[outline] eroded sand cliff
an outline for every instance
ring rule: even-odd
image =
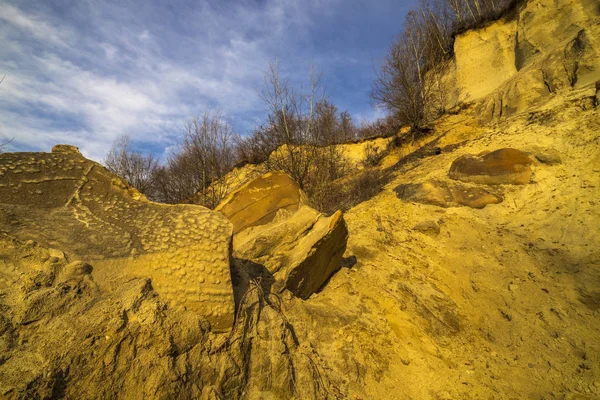
[[[300,190],[282,176],[262,178],[259,166],[236,169],[238,188],[220,209],[232,213],[233,225],[222,214],[193,205],[163,206],[148,202],[131,187],[68,147],[57,147],[53,153],[3,154],[0,161],[0,396],[11,398],[313,398],[368,399],[547,398],[592,399],[600,397],[600,121],[598,110],[600,82],[600,6],[595,0],[533,0],[520,4],[512,14],[481,29],[463,33],[456,38],[455,57],[444,74],[449,113],[433,122],[427,135],[390,151],[377,166],[391,177],[380,193],[346,212],[327,217],[309,208]],[[365,156],[366,142],[344,145],[342,151],[358,165]],[[390,139],[379,139],[370,144],[385,147]]]

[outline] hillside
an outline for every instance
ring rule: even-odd
[[[427,134],[390,149],[375,167],[362,166],[368,145],[384,149],[393,138],[341,145],[340,150],[352,163],[356,177],[373,169],[387,178],[378,194],[344,212],[327,216],[313,209],[296,182],[283,173],[265,171],[259,164],[234,169],[230,194],[214,211],[196,205],[163,205],[147,201],[138,191],[70,146],[56,146],[51,153],[6,153],[0,155],[0,398],[63,398],[436,399],[488,398],[589,399],[600,398],[600,175],[600,5],[594,0],[531,0],[482,28],[461,33],[455,39],[454,55],[439,79],[445,86],[446,114],[427,125]]]

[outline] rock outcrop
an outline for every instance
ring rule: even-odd
[[[55,257],[56,249],[46,248],[31,241],[21,241],[0,232],[0,398],[5,399],[36,398],[113,398],[134,399],[157,398],[207,399],[276,398],[325,398],[327,387],[313,379],[310,348],[301,347],[281,309],[268,304],[266,293],[251,285],[240,307],[242,311],[229,335],[213,335],[209,324],[201,315],[168,307],[154,289],[150,278],[132,277],[126,280],[117,279],[102,285],[94,278],[95,270],[88,263]],[[264,379],[263,371],[269,371],[269,379]]]
[[[476,156],[472,155],[465,155],[458,158],[452,163],[448,174],[451,179],[474,183],[491,185],[506,184],[525,184],[529,183],[533,171],[530,167],[531,161],[527,154],[515,149],[506,148],[480,154]]]
[[[288,288],[295,296],[305,299],[320,288],[335,271],[339,269],[346,246],[348,232],[341,210],[328,217],[304,204],[305,195],[291,177],[281,172],[271,172],[249,182],[233,193],[216,209],[232,220],[235,232],[233,244],[234,254],[237,259],[249,261],[263,265],[274,278],[274,290],[281,291]]]
[[[403,200],[432,205],[446,208],[451,207],[466,206],[479,209],[484,207],[489,204],[497,204],[503,202],[503,197],[488,188],[476,186],[470,186],[463,184],[451,182],[437,181],[429,181],[416,184],[401,184],[394,189],[397,197]]]
[[[152,286],[171,307],[181,307],[208,319],[216,332],[230,330],[233,321],[234,307],[230,271],[230,253],[232,225],[220,214],[199,206],[177,205],[164,205],[148,202],[143,195],[97,163],[87,160],[72,146],[56,145],[51,153],[6,153],[0,155],[0,229],[21,240],[33,240],[45,246],[62,250],[70,261],[86,262],[94,266],[93,275],[100,283],[119,277],[137,276],[151,278]],[[88,268],[79,264],[66,267],[69,275],[84,273]]]
[[[295,296],[305,299],[320,288],[334,272],[340,268],[343,254],[345,250],[348,234],[347,228],[341,210],[328,217],[307,206],[302,206],[298,211],[291,215],[278,219],[267,225],[248,229],[234,236],[234,253],[237,258],[247,259],[265,266],[275,279],[274,289],[280,292],[284,289],[289,289]]]
[[[481,29],[471,30],[457,35],[454,45],[454,59],[448,63],[443,77],[435,77],[445,84],[446,110],[465,103],[476,103],[476,113],[481,120],[488,121],[513,115],[541,105],[557,93],[567,93],[571,90],[589,87],[591,96],[595,96],[594,83],[600,80],[600,62],[598,42],[600,38],[600,8],[596,0],[535,0],[521,3],[499,20],[490,23]]]
[[[249,227],[266,224],[272,221],[279,210],[296,211],[303,202],[303,194],[298,184],[288,175],[282,172],[268,172],[260,177],[252,180],[233,192],[216,207],[214,211],[219,211],[232,222],[235,234]]]

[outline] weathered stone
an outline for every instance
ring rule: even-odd
[[[328,217],[307,206],[302,206],[299,210],[288,218],[278,219],[267,225],[250,228],[234,236],[234,253],[236,257],[247,259],[264,265],[273,275],[276,281],[275,289],[279,291],[287,288],[298,297],[305,299],[320,288],[335,271],[340,268],[342,257],[346,247],[348,232],[341,210]]]
[[[59,259],[63,259],[65,258],[65,254],[61,251],[56,249],[50,248],[49,247],[48,252],[51,257],[55,257]]]
[[[581,88],[591,84],[600,78],[600,60],[596,43],[600,32],[597,21],[600,11],[597,0],[535,0],[522,5],[517,17],[502,18],[476,30],[468,30],[457,35],[454,42],[454,58],[446,64],[442,80],[445,85],[446,108],[451,109],[460,104],[475,103],[478,115],[484,122],[527,111],[546,102],[551,95],[573,88]]]
[[[427,220],[419,223],[415,225],[412,229],[419,232],[429,234],[436,234],[436,235],[440,233],[440,227],[437,222],[431,220]]]
[[[79,148],[75,146],[66,144],[58,144],[52,147],[52,153],[75,153],[80,154]]]
[[[483,208],[488,204],[496,204],[502,202],[503,198],[498,194],[493,193],[482,187],[473,187],[458,183],[452,183],[434,181],[415,184],[406,184],[400,185],[394,189],[399,198],[408,201],[412,201],[420,203],[434,205],[447,208],[449,207],[466,206],[473,208]]]
[[[82,261],[52,265],[38,263],[49,251],[40,245],[30,246],[0,231],[0,399],[39,398],[96,399],[180,398],[209,399],[219,392],[226,399],[291,398],[327,398],[327,393],[311,372],[314,361],[307,357],[293,327],[280,308],[264,305],[264,293],[251,289],[241,302],[238,323],[228,335],[215,335],[210,332],[210,324],[199,314],[165,306],[162,295],[157,295],[149,278],[140,277],[118,278],[99,284],[97,269]],[[264,371],[269,371],[269,379],[264,379]]]
[[[82,261],[75,261],[64,266],[60,272],[57,277],[57,282],[67,281],[73,279],[77,279],[85,275],[91,274],[93,270],[92,266]]]
[[[270,172],[247,183],[232,193],[214,209],[224,215],[232,222],[235,234],[249,227],[266,224],[272,221],[279,210],[296,211],[303,202],[303,194],[298,184],[288,175],[282,172]]]
[[[450,167],[449,176],[452,179],[468,182],[493,185],[502,184],[525,184],[529,183],[532,173],[530,166],[531,160],[527,155],[519,150],[508,148],[504,148],[476,156],[472,155],[464,155],[455,160]]]
[[[84,158],[81,154],[61,145],[52,153],[5,153],[0,155],[0,165],[6,167],[6,173],[0,179],[0,208],[8,215],[14,215],[21,223],[17,226],[0,222],[2,229],[18,238],[32,239],[44,246],[61,249],[52,252],[50,259],[63,260],[66,254],[76,259],[89,261],[94,267],[93,273],[99,282],[121,276],[151,277],[153,287],[167,304],[194,312],[208,319],[214,331],[226,331],[231,328],[234,314],[234,305],[229,262],[232,226],[223,215],[200,206],[190,205],[165,205],[148,202],[143,195],[100,165]],[[29,195],[35,189],[43,190],[44,196]],[[14,174],[13,169],[23,170],[18,174]]]
[[[554,165],[559,164],[562,162],[559,153],[553,150],[548,150],[550,151],[538,152],[535,154],[535,158],[540,162],[544,164],[550,165]]]

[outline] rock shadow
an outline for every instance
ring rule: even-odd
[[[348,257],[342,258],[341,265],[344,268],[351,269],[356,265],[358,261],[356,256],[354,255]]]
[[[264,265],[249,260],[232,257],[230,266],[236,314],[240,303],[243,297],[248,291],[252,282],[258,284],[267,298],[271,292],[275,280],[273,276]]]

